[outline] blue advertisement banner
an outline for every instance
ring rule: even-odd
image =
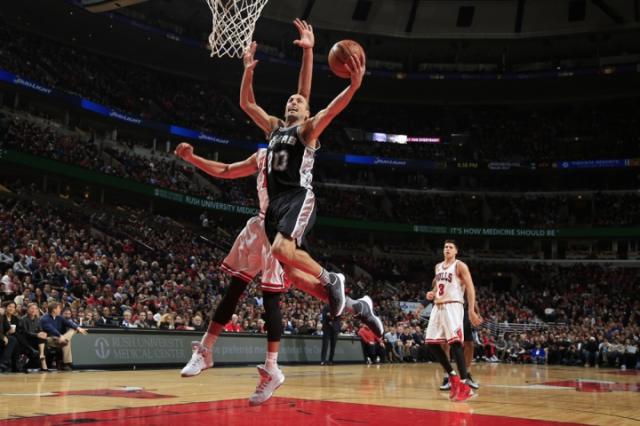
[[[0,80],[45,95],[63,99],[75,106],[94,113],[130,124],[149,128],[176,136],[208,143],[224,145],[233,145],[233,147],[249,151],[268,147],[263,141],[257,142],[237,141],[211,134],[198,130],[186,128],[176,125],[155,122],[70,94],[60,90],[47,87],[37,82],[22,78],[10,72],[0,69]],[[400,168],[408,170],[428,170],[449,168],[464,169],[472,169],[508,170],[516,168],[528,168],[532,170],[549,167],[545,164],[537,164],[533,162],[505,162],[479,163],[461,162],[448,164],[444,162],[346,154],[326,153],[322,152],[319,156],[320,160],[340,162],[347,164]],[[599,160],[571,160],[554,162],[550,165],[559,169],[606,169],[630,167],[640,167],[640,159],[601,159]]]
[[[557,167],[563,169],[585,169],[608,168],[620,168],[631,167],[631,159],[603,159],[601,160],[589,160],[567,161],[557,161]]]

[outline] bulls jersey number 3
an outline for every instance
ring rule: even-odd
[[[458,259],[448,266],[443,262],[436,266],[436,277],[435,275],[436,286],[435,299],[436,303],[451,302],[457,302],[464,303],[464,290],[461,282],[457,274],[457,267]]]

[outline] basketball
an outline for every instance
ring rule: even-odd
[[[341,40],[333,45],[329,53],[328,59],[329,67],[336,76],[343,78],[350,78],[350,74],[346,64],[351,55],[359,55],[364,61],[365,57],[365,53],[361,45],[355,41],[351,40]]]

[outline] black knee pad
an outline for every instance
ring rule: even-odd
[[[282,334],[282,314],[280,308],[280,292],[271,292],[263,291],[263,303],[265,311],[264,317],[268,340],[270,342],[279,342]]]
[[[236,277],[233,277],[229,286],[227,292],[218,306],[212,318],[213,322],[223,325],[227,324],[230,320],[237,307],[239,299],[247,287],[248,283]]]
[[[462,343],[457,341],[449,344],[451,350],[456,351],[458,348],[463,349]]]

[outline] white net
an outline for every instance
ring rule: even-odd
[[[256,23],[264,6],[265,6],[268,0],[205,0],[212,12],[212,32],[209,37],[209,42],[211,50],[211,56],[216,56],[220,57],[227,56],[240,58],[251,42]]]

